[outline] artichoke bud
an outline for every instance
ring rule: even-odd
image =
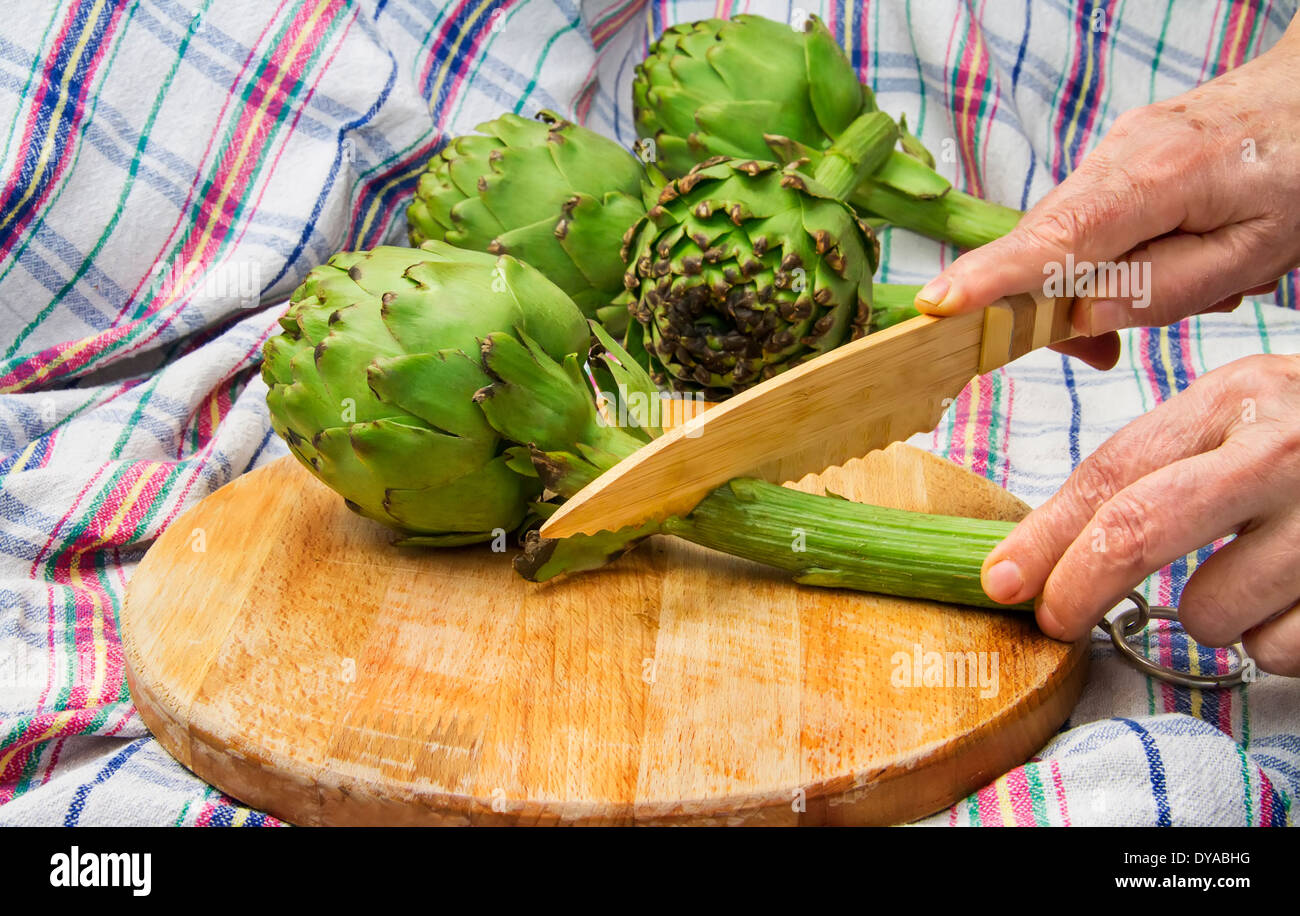
[[[727,20],[713,19],[676,25],[664,31],[633,75],[634,118],[639,135],[653,140],[660,168],[670,177],[684,177],[695,165],[716,156],[795,163],[807,159],[808,171],[836,196],[847,200],[863,214],[971,249],[999,237],[1016,225],[1021,213],[956,191],[933,167],[933,158],[913,133],[877,109],[873,96],[825,24],[816,17],[808,17],[803,30],[746,13]],[[836,147],[846,142],[860,153],[844,158]]]
[[[563,292],[525,264],[430,241],[419,249],[383,247],[366,252],[343,252],[313,270],[295,292],[281,323],[284,332],[266,342],[262,367],[272,425],[300,461],[358,512],[404,533],[406,543],[451,545],[492,539],[495,531],[517,527],[542,485],[510,469],[506,442],[472,398],[492,381],[480,365],[476,341],[498,332],[515,334],[552,360],[587,351],[590,333],[581,312]]]
[[[870,318],[871,280],[879,259],[873,231],[815,180],[794,168],[748,160],[712,159],[667,185],[658,202],[627,235],[629,310],[641,327],[650,373],[682,391],[702,391],[715,400],[740,391],[866,332]]]
[[[644,213],[643,193],[656,182],[632,153],[594,132],[544,110],[535,121],[511,113],[477,127],[481,134],[453,138],[429,163],[407,212],[410,240],[417,245],[428,239],[445,241],[464,248],[498,254],[509,254],[534,266],[565,291],[588,317],[600,316],[621,325],[627,323],[624,310],[607,308],[622,291],[623,262],[606,240],[619,234]]]
[[[695,163],[714,155],[765,160],[783,156],[783,162],[800,156],[799,149],[822,151],[856,116],[874,109],[874,102],[825,25],[816,16],[807,18],[803,32],[755,15],[739,15],[727,20],[712,19],[678,25],[666,30],[634,73],[633,96],[638,133],[654,139],[661,167],[673,178],[685,174]],[[790,144],[781,151],[768,146],[763,133],[787,139]]]

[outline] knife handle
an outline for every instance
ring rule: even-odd
[[[1072,298],[1052,298],[1036,292],[1002,298],[985,309],[979,369],[979,374],[985,374],[1003,366],[1033,350],[1076,336],[1070,321]]]

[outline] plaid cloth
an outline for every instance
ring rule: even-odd
[[[0,394],[0,824],[275,824],[275,820],[224,797],[177,765],[142,728],[125,685],[117,621],[125,583],[151,541],[183,510],[234,477],[285,453],[269,429],[257,357],[294,285],[333,251],[403,240],[403,209],[424,162],[445,139],[505,110],[555,109],[629,144],[631,68],[666,23],[750,11],[786,20],[820,12],[891,113],[903,112],[960,188],[1023,208],[1067,174],[1121,111],[1182,92],[1274,44],[1296,10],[1296,0],[1125,2],[1121,0],[874,0],[860,4],[531,0],[74,0],[30,3],[8,13],[0,43],[0,111],[4,112],[0,222],[0,309],[5,313]],[[1288,824],[1300,789],[1300,682],[1270,676],[1232,691],[1200,692],[1153,682],[1121,664],[1098,635],[1090,684],[1066,728],[1036,757],[926,824]],[[1166,329],[1129,332],[1119,368],[1103,374],[1044,351],[970,385],[934,434],[914,440],[1038,504],[1108,435],[1211,368],[1252,352],[1300,352],[1294,276],[1270,299]],[[955,254],[950,248],[897,231],[883,237],[885,279],[920,283]],[[1225,652],[1195,648],[1176,625],[1150,632],[1145,649],[1158,660],[1201,671],[1225,670]],[[1212,551],[1207,547],[1154,576],[1143,587],[1152,601],[1176,603],[1183,581]]]

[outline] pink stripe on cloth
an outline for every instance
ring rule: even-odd
[[[22,390],[37,372],[57,361],[57,368],[40,379],[42,384],[49,379],[74,374],[107,352],[116,350],[119,359],[148,344],[169,327],[185,308],[185,290],[176,288],[174,271],[163,271],[163,285],[140,317],[83,340],[60,344],[34,355],[0,378],[0,391]],[[225,246],[232,226],[239,227],[230,244],[238,244],[250,225],[233,211],[244,205],[244,192],[263,155],[259,149],[250,149],[241,162],[232,164],[232,150],[227,148],[200,207],[204,218],[191,226],[174,263],[199,266],[194,275],[201,275]],[[341,0],[331,0],[326,13],[312,21],[313,5],[299,8],[284,40],[275,46],[268,69],[290,82],[300,80],[310,53],[337,13],[347,8]],[[266,143],[287,99],[283,82],[274,96],[267,97],[262,81],[258,81],[231,134],[237,138],[247,134],[262,102],[266,102],[265,114],[255,135],[259,143]],[[296,107],[285,136],[292,135],[328,64],[318,69],[315,80]],[[153,273],[143,276],[117,315],[119,320]],[[218,123],[222,122],[239,81],[235,80]],[[302,36],[301,53],[287,61],[287,54]],[[274,169],[288,144],[282,142],[270,167]],[[264,181],[253,207],[258,206],[268,187]],[[354,7],[344,36],[354,21],[358,11]],[[183,223],[179,216],[168,242]],[[208,142],[209,152],[216,137],[215,129]],[[338,53],[341,37],[328,60]],[[118,343],[131,340],[129,345],[118,350]],[[189,198],[180,213],[189,213]],[[167,250],[165,245],[155,259],[156,263]],[[269,21],[262,34],[263,39],[272,25]],[[170,312],[161,320],[157,320],[165,310]],[[219,210],[210,204],[220,201]],[[252,55],[245,59],[245,71]],[[199,184],[197,177],[190,194]],[[310,31],[302,35],[310,22]]]
[[[979,790],[976,794],[980,823],[984,826],[1006,826],[1003,819],[997,788],[997,783],[995,782]]]
[[[480,14],[469,32],[468,45],[457,51],[452,48],[449,39],[455,29],[467,27],[468,12],[470,8],[482,8],[485,4],[480,0],[460,0],[454,11],[447,14],[436,39],[430,46],[430,52],[420,73],[418,84],[423,87],[427,84],[437,66],[446,60],[449,53],[457,54],[460,60],[459,65],[449,74],[450,80],[445,89],[447,102],[454,100],[458,95],[471,64],[479,58],[479,52],[485,39],[492,32],[493,22],[492,17]],[[430,98],[430,104],[436,108],[437,113],[435,125],[439,133],[443,132],[454,105],[440,104],[436,98]],[[503,0],[495,9],[507,10],[512,6],[512,0]]]
[[[1066,794],[1063,782],[1063,778],[1057,760],[1052,759],[1049,764],[1053,779],[1052,784],[1057,799],[1059,812],[1061,819],[1061,826],[1071,826],[1066,800]]]
[[[1036,826],[1036,819],[1033,812],[1033,798],[1025,767],[1021,766],[1013,770],[1004,777],[1005,783],[1011,803],[1012,813],[1015,821],[1014,826]]]
[[[983,88],[988,78],[990,56],[976,17],[967,2],[965,39],[961,58],[956,71],[956,88],[950,99],[961,155],[961,161],[966,180],[966,190],[977,196],[984,196],[983,181],[976,163],[979,159],[975,145],[975,138],[981,122],[980,109],[984,94]]]
[[[617,33],[626,23],[643,11],[646,0],[630,0],[623,7],[611,16],[609,15],[592,29],[591,35],[594,48],[599,52],[613,35]]]
[[[223,248],[233,227],[239,226],[239,238],[247,231],[248,222],[240,220],[238,210],[245,205],[244,198],[250,182],[260,167],[266,146],[276,132],[274,128],[289,100],[288,86],[299,82],[322,34],[331,26],[334,17],[345,8],[343,0],[332,0],[321,14],[316,17],[317,3],[300,5],[283,40],[275,46],[267,70],[273,77],[268,81],[264,76],[255,83],[231,135],[237,140],[252,132],[256,142],[237,160],[235,148],[227,148],[200,204],[201,219],[192,227],[175,260],[181,265],[197,264],[206,268]],[[171,282],[176,274],[164,272],[164,282],[145,315],[154,315],[167,305],[180,302],[185,290],[176,290]],[[321,67],[308,93],[297,103],[286,136],[292,133],[326,68]],[[154,338],[176,318],[178,309],[123,352],[128,353]],[[264,181],[254,206],[258,205],[267,188]],[[275,163],[286,147],[282,142]]]
[[[1053,127],[1056,140],[1051,173],[1061,179],[1078,164],[1072,157],[1066,161],[1069,150],[1077,144],[1080,150],[1087,149],[1102,105],[1084,103],[1088,94],[1098,98],[1105,85],[1105,51],[1109,36],[1109,30],[1095,31],[1092,26],[1092,10],[1100,10],[1104,8],[1079,5],[1075,19],[1075,41],[1072,45],[1076,50],[1070,75],[1064,85],[1067,90],[1064,94]],[[1090,68],[1092,73],[1091,84],[1084,84]],[[1081,122],[1075,123],[1076,117],[1082,117]]]

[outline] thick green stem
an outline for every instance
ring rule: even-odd
[[[798,583],[984,607],[1005,608],[985,595],[979,582],[982,560],[1014,527],[1013,523],[918,513],[863,504],[836,497],[810,494],[754,479],[736,479],[712,492],[689,515],[615,531],[548,541],[531,534],[514,566],[526,578],[536,581],[597,568],[621,556],[645,538],[657,533],[669,534],[718,551],[789,571]],[[1012,609],[1031,610],[1029,602]]]
[[[874,111],[860,116],[852,122],[830,148],[825,151],[815,165],[813,177],[831,196],[845,200],[865,178],[875,172],[890,159],[893,147],[899,137],[899,129],[893,120],[884,112]]]
[[[970,250],[1006,235],[1015,227],[1023,214],[1018,210],[993,203],[952,188],[951,183],[918,157],[893,148],[900,135],[899,127],[884,112],[874,111],[860,116],[822,153],[779,138],[768,138],[779,155],[786,159],[802,156],[810,158],[813,177],[824,189],[852,204],[862,214]]]
[[[1015,526],[1009,522],[938,516],[867,505],[839,498],[810,494],[754,479],[737,479],[713,492],[685,518],[670,518],[661,525],[662,531],[709,548],[787,570],[802,584],[841,588],[985,607],[1004,608],[985,595],[980,584],[980,568],[985,557]],[[1014,607],[1018,610],[1032,609],[1030,602]]]
[[[884,219],[887,223],[914,231],[933,238],[951,242],[964,249],[973,249],[1005,235],[1015,227],[1022,215],[1020,211],[983,200],[952,188],[939,197],[919,198],[877,181],[877,175],[866,179],[848,199],[854,206]]]

